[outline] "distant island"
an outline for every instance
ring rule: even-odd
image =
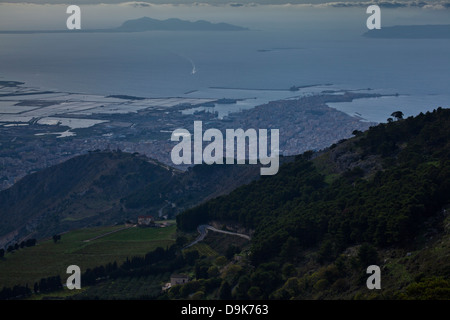
[[[36,30],[0,31],[0,34],[26,34],[49,33],[109,33],[132,32],[159,31],[241,31],[248,30],[248,28],[241,27],[226,23],[212,23],[207,21],[201,20],[193,22],[174,18],[164,20],[160,20],[147,17],[142,17],[142,18],[125,21],[121,26],[115,28],[103,29],[92,29],[70,30],[66,29],[60,30]]]
[[[212,23],[207,21],[201,20],[194,22],[173,18],[165,20],[159,20],[146,17],[133,20],[129,20],[125,22],[119,27],[115,29],[111,29],[121,32],[135,32],[159,30],[182,31],[180,30],[189,31],[238,31],[247,30],[249,29],[225,23]]]
[[[383,27],[380,29],[369,30],[369,31],[363,34],[363,36],[371,38],[414,39],[450,39],[450,25],[406,25],[402,26]]]

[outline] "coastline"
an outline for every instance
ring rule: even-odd
[[[283,155],[299,154],[307,150],[319,150],[350,136],[353,130],[364,130],[374,123],[364,121],[328,106],[330,102],[349,102],[359,99],[383,96],[375,93],[354,93],[346,91],[312,95],[286,92],[289,99],[273,100],[260,100],[267,102],[251,106],[247,110],[232,111],[223,119],[219,119],[216,112],[201,111],[188,114],[182,112],[203,105],[222,103],[223,108],[236,108],[237,103],[242,102],[241,98],[232,99],[172,97],[146,99],[120,95],[106,96],[50,91],[27,87],[21,82],[1,81],[0,86],[0,129],[1,135],[0,166],[0,190],[7,188],[26,175],[49,166],[60,163],[72,157],[96,150],[114,150],[119,149],[125,152],[137,152],[172,166],[169,152],[175,144],[170,139],[171,132],[178,128],[192,129],[194,121],[203,120],[205,131],[209,128],[216,128],[224,132],[228,128],[280,128],[280,148]],[[188,166],[178,166],[180,170]],[[204,109],[215,109],[210,106]]]

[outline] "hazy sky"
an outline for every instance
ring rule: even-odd
[[[266,27],[272,20],[280,21],[279,17],[283,14],[283,20],[287,21],[299,19],[316,19],[317,17],[305,15],[299,18],[297,10],[292,10],[292,5],[278,5],[274,6],[258,5],[247,5],[243,6],[229,5],[216,6],[221,1],[230,2],[234,0],[207,0],[216,5],[198,4],[187,4],[188,0],[150,0],[154,2],[158,1],[171,2],[186,2],[182,5],[164,4],[150,4],[142,2],[124,2],[120,0],[26,0],[36,4],[24,3],[13,3],[21,0],[6,0],[10,3],[0,2],[0,30],[58,29],[65,28],[68,16],[65,11],[69,4],[79,4],[82,10],[82,28],[104,28],[117,27],[127,20],[134,19],[146,16],[158,19],[178,18],[192,21],[201,20],[207,20],[213,22],[225,22],[252,28]],[[443,0],[448,2],[448,7],[443,1],[427,1],[429,6],[419,8],[413,5],[395,10],[387,9],[386,2],[383,10],[383,25],[412,24],[443,24],[450,23],[450,0]],[[354,0],[350,2],[329,2],[325,5],[314,5],[315,10],[319,9],[336,11],[341,16],[331,15],[324,15],[324,24],[331,19],[335,19],[337,23],[345,23],[345,14],[355,14],[361,17],[361,24],[364,28],[366,16],[365,8],[372,2],[358,2]],[[260,3],[265,0],[235,0],[235,3],[256,2]],[[298,6],[304,11],[312,10],[309,5],[295,5],[298,10]],[[324,2],[328,0],[300,0],[304,2]],[[44,2],[62,2],[66,4],[49,4],[43,5]],[[394,2],[398,8],[399,0],[388,0]],[[248,21],[256,21],[255,25],[248,25]],[[109,4],[93,4],[103,1]],[[258,21],[261,15],[265,21]],[[92,4],[81,4],[89,1]],[[116,5],[112,2],[121,2]],[[276,0],[266,0],[269,1],[276,2]],[[336,5],[340,9],[335,9]]]
[[[361,2],[366,3],[370,2],[377,3],[399,4],[407,2],[421,4],[419,3],[434,4],[442,3],[449,9],[450,1],[448,0],[427,0],[423,1],[405,0],[391,0],[375,1],[353,0],[347,0],[343,1],[335,0],[145,0],[137,1],[115,0],[7,0],[5,1],[1,1],[0,3],[25,3],[48,4],[101,4],[99,3],[113,4],[129,2],[133,2],[137,5],[141,4],[150,3],[161,4],[159,3],[182,4],[205,3],[216,5],[214,4],[226,4],[230,3],[241,4],[249,4],[253,3],[262,4],[282,4],[286,3],[297,4],[309,4],[332,3],[339,3],[343,4],[348,3],[357,3]]]

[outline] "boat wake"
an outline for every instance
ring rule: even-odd
[[[177,54],[177,55],[186,60],[189,61],[192,67],[191,75],[195,75],[198,71],[194,62],[192,59],[186,56],[181,54]]]

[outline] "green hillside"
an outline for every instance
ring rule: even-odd
[[[239,186],[259,178],[259,167],[252,165],[197,165],[185,173],[138,154],[130,154],[117,151],[98,151],[73,158],[63,163],[35,173],[25,177],[10,188],[0,192],[0,248],[19,243],[25,238],[34,238],[39,239],[70,230],[123,223],[129,220],[135,221],[140,214],[156,216],[164,215],[171,217],[177,213],[212,197],[227,193]]]
[[[220,197],[185,212],[177,216],[178,228],[189,232],[196,226],[213,220],[238,222],[242,226],[253,232],[250,261],[261,273],[274,278],[271,286],[250,274],[246,280],[247,289],[236,297],[249,298],[248,288],[254,287],[251,297],[306,298],[331,297],[336,296],[330,289],[336,281],[342,285],[338,291],[341,297],[352,297],[350,284],[356,273],[363,276],[367,265],[381,262],[386,269],[391,268],[409,280],[401,283],[401,288],[414,282],[414,277],[430,277],[440,286],[447,286],[448,282],[439,282],[436,277],[448,278],[450,274],[450,251],[448,239],[445,235],[448,230],[447,210],[450,198],[450,109],[439,109],[433,112],[385,124],[380,124],[363,133],[355,132],[357,136],[332,147],[324,152],[315,154],[309,152],[297,157],[295,161],[284,165],[276,176],[266,177],[238,189],[226,196]],[[415,252],[424,265],[415,264],[415,273],[402,272],[402,263],[397,261],[392,265],[386,262],[389,250],[393,251],[391,259],[400,258],[408,252]],[[334,274],[314,288],[314,283],[325,278],[323,274],[310,278],[308,274],[317,272],[328,265]],[[288,282],[279,276],[281,269],[286,263],[292,265],[294,279]],[[279,294],[274,292],[283,285],[292,286],[296,289]],[[438,243],[430,238],[430,233],[440,237]],[[357,259],[362,244],[364,258]],[[393,277],[387,285],[399,284]],[[450,298],[448,286],[443,292]],[[394,291],[390,291],[388,296],[395,297]],[[428,249],[429,245],[436,246],[435,250]]]
[[[173,170],[165,167],[158,163],[148,161],[144,158],[119,152],[93,152],[89,154],[73,158],[61,164],[27,176],[10,188],[0,192],[0,217],[3,222],[0,226],[0,236],[14,231],[18,233],[17,241],[22,237],[29,235],[37,239],[69,230],[91,226],[110,225],[118,222],[122,222],[129,218],[123,211],[120,200],[123,196],[131,193],[141,188],[147,187],[150,194],[159,183],[170,178]]]
[[[61,235],[61,239],[55,243],[51,238],[38,242],[36,246],[17,250],[11,253],[7,253],[4,258],[0,259],[0,288],[27,284],[32,288],[33,284],[43,278],[60,275],[63,280],[68,277],[66,270],[69,265],[78,265],[82,272],[97,266],[115,262],[119,264],[134,256],[142,256],[158,247],[164,247],[172,245],[175,240],[176,225],[163,228],[145,228],[133,227],[124,229],[124,225],[115,226],[90,228],[75,230]],[[101,238],[85,242],[96,237]]]

